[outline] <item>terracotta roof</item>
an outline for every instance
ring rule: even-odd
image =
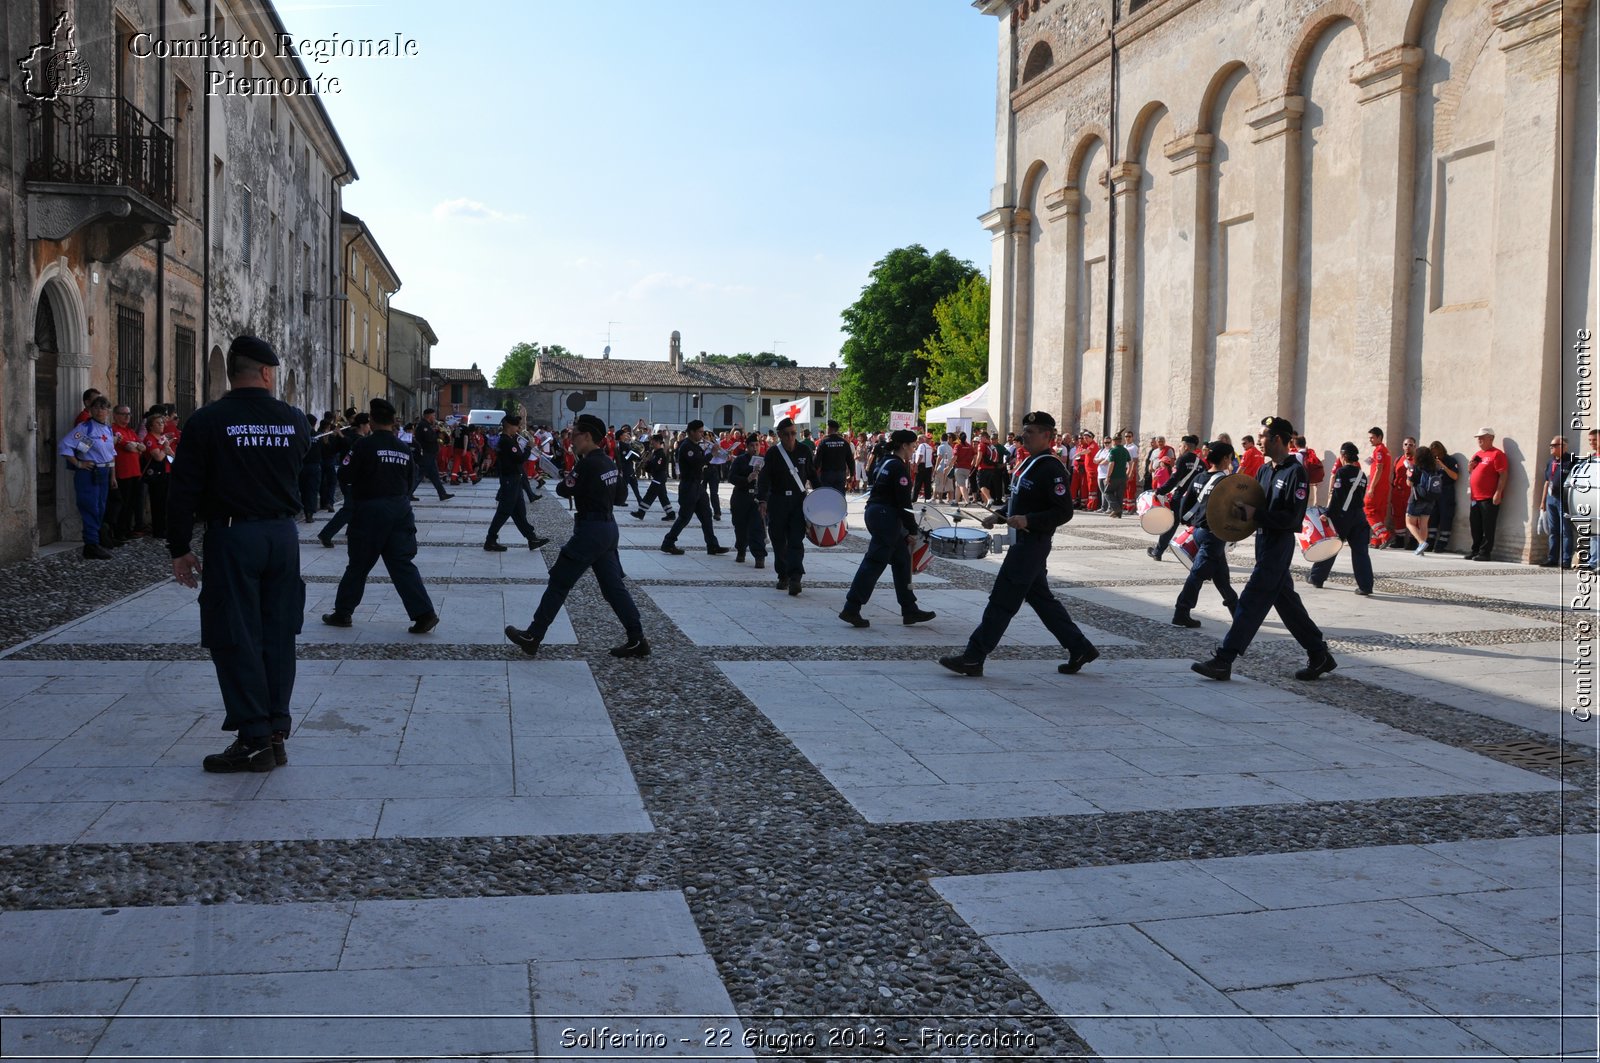
[[[842,370],[808,366],[793,368],[755,367],[686,361],[681,372],[675,370],[665,361],[619,359],[541,359],[536,365],[531,384],[571,386],[586,385],[611,386],[635,385],[647,387],[734,390],[755,388],[758,379],[763,390],[775,392],[821,392],[838,389]]]
[[[450,368],[434,367],[430,369],[433,375],[450,382],[459,381],[488,383],[481,370],[474,368]]]

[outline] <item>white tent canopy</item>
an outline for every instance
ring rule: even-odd
[[[924,423],[946,423],[953,418],[962,418],[974,421],[982,421],[994,426],[994,419],[988,411],[988,401],[989,383],[986,382],[977,389],[955,400],[930,409],[926,415]]]

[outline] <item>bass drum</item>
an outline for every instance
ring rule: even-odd
[[[1581,459],[1575,466],[1565,483],[1567,518],[1580,533],[1590,535],[1600,534],[1600,460],[1590,457]]]

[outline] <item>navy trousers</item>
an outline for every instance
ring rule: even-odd
[[[1007,550],[979,626],[969,639],[964,656],[970,661],[981,661],[997,647],[1009,624],[1024,602],[1032,607],[1046,627],[1071,656],[1078,656],[1093,649],[1093,645],[1071,619],[1066,609],[1049,587],[1046,566],[1051,547],[1050,537],[1019,531],[1016,544]]]
[[[531,540],[537,537],[536,530],[527,517],[527,500],[524,492],[525,482],[521,477],[502,479],[496,493],[497,509],[488,529],[486,542],[497,542],[498,534],[508,521],[513,522],[526,539]]]
[[[382,560],[409,617],[414,621],[433,615],[434,609],[414,560],[417,553],[417,531],[409,500],[404,495],[383,498],[359,500],[353,503],[348,543],[348,564],[338,586],[334,611],[342,616],[350,616],[362,600],[367,577],[378,561]]]
[[[708,464],[705,471],[705,482],[707,499],[715,520],[720,520],[722,515],[720,496],[721,473],[722,465]]]
[[[1195,527],[1194,540],[1197,545],[1197,555],[1176,601],[1176,609],[1186,612],[1197,606],[1201,586],[1208,580],[1215,586],[1225,605],[1231,608],[1239,601],[1231,586],[1231,576],[1226,554],[1226,542],[1218,538],[1203,527]]]
[[[704,481],[697,480],[690,482],[680,482],[678,500],[678,516],[663,541],[663,546],[675,545],[679,536],[691,519],[699,519],[707,549],[719,547],[713,524],[713,516]]]
[[[907,533],[896,509],[888,505],[873,503],[865,508],[865,522],[871,537],[868,548],[852,581],[846,600],[846,608],[857,610],[869,600],[885,567],[890,567],[897,600],[902,612],[907,613],[917,608],[916,598],[911,586],[911,553],[906,541]]]
[[[775,493],[768,500],[767,522],[774,560],[774,575],[779,579],[797,578],[804,575],[804,557],[806,541],[802,494],[786,495]]]
[[[651,480],[639,507],[647,512],[654,502],[659,501],[665,514],[671,514],[673,510],[666,488],[665,481]]]
[[[603,596],[621,622],[630,641],[642,637],[642,622],[635,603],[626,587],[618,550],[619,534],[616,523],[608,517],[603,519],[581,518],[575,521],[573,535],[563,546],[555,563],[551,568],[547,584],[528,630],[535,639],[542,639],[573,587],[584,572],[592,568]]]
[[[429,452],[417,451],[414,456],[414,460],[421,477],[426,479],[435,489],[441,501],[447,493],[438,469],[438,450]]]
[[[834,472],[822,472],[819,476],[821,486],[835,489],[845,493],[848,476],[843,470]]]
[[[292,518],[209,525],[203,537],[204,573],[200,592],[201,644],[211,652],[226,714],[221,729],[238,732],[240,739],[256,739],[291,730],[290,705],[296,671],[295,636],[301,632],[307,590],[300,576],[298,535]]]
[[[84,546],[99,544],[101,537],[113,469],[107,468],[74,469],[73,479],[76,503],[82,522]]]
[[[1241,592],[1234,620],[1216,656],[1230,663],[1249,646],[1269,611],[1275,609],[1292,636],[1313,658],[1326,651],[1327,645],[1320,630],[1310,618],[1294,587],[1290,565],[1296,545],[1294,534],[1287,532],[1257,532],[1256,537],[1256,565]]]
[[[735,539],[735,549],[741,553],[748,551],[758,558],[765,558],[767,554],[765,526],[761,519],[759,507],[752,492],[747,489],[735,489],[731,496],[730,507]]]
[[[1345,520],[1332,517],[1335,528],[1345,545],[1344,552],[1349,554],[1352,569],[1358,588],[1367,591],[1373,590],[1374,578],[1369,549],[1372,530],[1364,517],[1359,515]],[[1308,580],[1313,586],[1320,587],[1329,575],[1339,555],[1313,563]]]

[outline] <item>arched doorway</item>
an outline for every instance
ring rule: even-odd
[[[719,409],[718,422],[722,428],[731,428],[736,422],[738,415],[736,406],[732,404],[725,404]]]
[[[220,398],[227,389],[227,383],[224,358],[220,346],[213,346],[206,362],[206,378],[204,385],[205,401],[209,402]]]
[[[36,427],[36,510],[37,542],[41,546],[55,542],[59,538],[60,524],[57,515],[57,473],[60,463],[56,455],[59,434],[57,420],[59,338],[54,312],[48,297],[38,299],[34,327],[34,344],[36,348],[34,394],[34,419]]]

